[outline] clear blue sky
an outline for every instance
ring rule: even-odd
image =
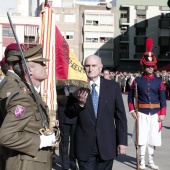
[[[16,5],[16,1],[18,0],[7,0],[3,1],[5,0],[0,0],[0,5],[1,3],[0,10],[0,15],[3,16],[1,15],[6,15],[7,11],[11,14],[11,13],[15,13],[16,11],[17,6]]]

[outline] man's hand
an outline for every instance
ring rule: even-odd
[[[85,107],[83,106],[85,105],[88,94],[88,92],[86,90],[80,89],[78,93],[77,100],[78,98],[78,102],[81,107]]]
[[[59,120],[56,119],[55,122],[55,126],[57,126],[58,128],[59,124]]]
[[[118,149],[117,147],[118,151],[118,154],[126,154],[126,152],[127,146],[123,145],[118,145]]]
[[[160,122],[164,120],[165,119],[165,115],[159,115],[158,118],[158,122]]]
[[[131,113],[134,119],[136,120],[137,119],[137,115],[135,111]]]

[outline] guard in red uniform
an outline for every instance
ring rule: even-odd
[[[157,60],[152,51],[153,43],[152,39],[148,38],[146,41],[146,46],[148,51],[144,53],[140,63],[143,67],[144,71],[143,75],[141,77],[137,77],[133,82],[129,92],[128,95],[128,102],[129,110],[135,120],[137,117],[135,110],[134,99],[136,92],[136,88],[137,86],[138,96],[138,115],[139,127],[138,125],[139,130],[138,143],[140,147],[140,169],[145,169],[145,157],[146,147],[148,151],[148,166],[152,169],[158,169],[158,166],[154,163],[153,159],[154,151],[154,146],[161,146],[161,137],[162,121],[164,120],[166,113],[166,102],[165,89],[164,84],[161,78],[154,75],[154,70],[158,67],[156,66]],[[134,131],[132,137],[135,142],[136,139],[135,131],[136,129],[134,127]]]

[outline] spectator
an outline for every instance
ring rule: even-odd
[[[110,75],[110,70],[106,69],[104,69],[103,73],[103,77],[106,79],[111,80]]]
[[[61,162],[62,170],[67,170],[69,169],[74,170],[78,170],[76,163],[76,160],[74,150],[74,135],[76,126],[77,118],[69,119],[65,114],[66,106],[69,94],[69,91],[67,87],[63,88],[57,87],[57,99],[58,103],[57,118],[59,121],[59,126],[61,133],[61,140],[59,144],[59,157]]]

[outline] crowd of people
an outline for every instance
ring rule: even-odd
[[[148,166],[152,169],[160,169],[154,162],[154,146],[161,146],[161,137],[162,123],[166,114],[166,93],[168,98],[167,90],[169,78],[163,70],[160,75],[155,71],[157,59],[149,49],[143,56],[140,62],[143,69],[143,73],[111,72],[107,69],[103,69],[103,65],[100,57],[96,55],[91,55],[86,58],[84,62],[84,69],[92,90],[81,88],[71,93],[67,87],[56,87],[58,107],[56,121],[56,125],[61,129],[61,140],[59,146],[59,157],[62,170],[112,170],[114,160],[118,154],[126,154],[127,146],[127,119],[123,99],[121,93],[128,92],[128,99],[129,113],[133,115],[134,120],[139,122],[138,127],[134,126],[133,137],[134,142],[140,149],[140,154],[139,169],[145,169],[145,156],[146,148],[148,151]],[[25,46],[21,45],[28,68],[24,68],[17,44],[10,44],[5,51],[5,59],[1,64],[5,76],[0,84],[0,143],[1,169],[12,170],[28,170],[32,169],[41,170],[52,170],[52,162],[53,146],[56,140],[54,131],[50,131],[47,136],[42,129],[50,124],[48,105],[42,99],[39,93],[40,84],[48,77],[46,70],[46,62],[51,62],[42,57],[42,45],[40,44],[30,49],[25,48]],[[134,99],[137,95],[136,88],[138,92],[138,104],[134,103]],[[136,132],[138,128],[138,140],[136,140]],[[138,110],[136,109],[137,104]]]
[[[106,68],[106,69],[103,70],[102,76],[107,79],[114,80],[120,85],[122,93],[127,93],[129,91],[130,87],[132,84],[133,80],[137,77],[141,77],[143,73],[143,72],[138,71],[136,72],[132,72],[134,73],[126,71],[122,72],[116,71],[115,72],[110,70]],[[170,98],[170,71],[163,70],[161,71],[155,70],[157,71],[154,71],[155,76],[158,77],[162,78],[163,81],[166,89],[165,91],[166,95],[166,99],[169,100]]]

